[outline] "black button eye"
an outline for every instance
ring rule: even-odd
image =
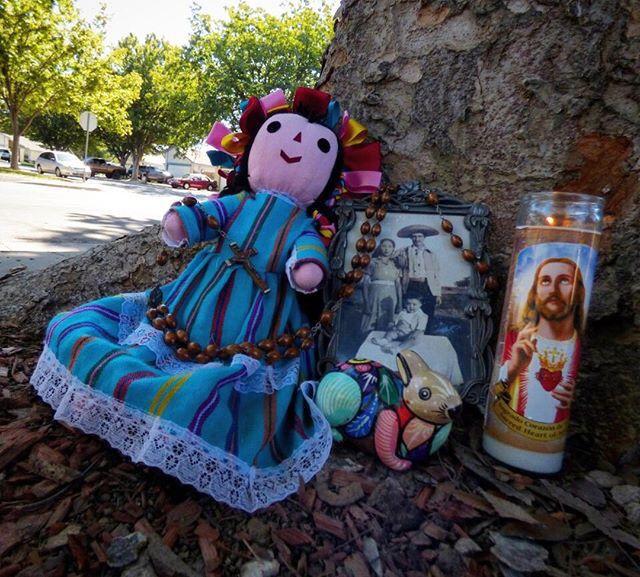
[[[418,394],[419,394],[420,399],[424,401],[428,400],[431,396],[431,392],[429,388],[424,388],[420,389]]]
[[[267,125],[267,131],[270,133],[274,133],[278,131],[281,127],[281,123],[277,120],[272,122]]]
[[[318,148],[324,153],[328,153],[330,151],[331,147],[331,146],[328,140],[324,138],[320,138],[317,143]]]

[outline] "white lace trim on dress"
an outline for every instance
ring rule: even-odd
[[[297,490],[301,479],[306,483],[321,469],[329,455],[332,441],[330,425],[311,399],[315,384],[310,380],[302,384],[301,391],[307,401],[316,431],[314,435],[302,443],[290,457],[277,466],[262,469],[250,466],[235,456],[207,443],[201,438],[180,426],[132,407],[84,384],[61,364],[50,349],[46,345],[30,381],[41,398],[55,409],[55,418],[90,434],[96,434],[134,461],[154,466],[220,501],[249,512],[265,507],[286,497]]]

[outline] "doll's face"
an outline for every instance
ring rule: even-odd
[[[304,117],[291,113],[275,114],[267,120],[258,131],[249,154],[248,164],[249,182],[253,190],[266,189],[282,193],[292,198],[301,206],[308,206],[321,194],[328,182],[337,159],[338,149],[338,141],[336,135],[329,129],[319,124],[311,123]]]

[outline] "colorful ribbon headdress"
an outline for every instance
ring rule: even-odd
[[[289,105],[282,90],[279,89],[261,98],[252,97],[245,103],[239,124],[241,131],[233,133],[222,123],[216,121],[205,141],[217,150],[208,152],[212,164],[227,167],[238,166],[247,146],[270,115],[278,111],[298,113],[312,121],[322,124],[335,132],[341,142],[343,150],[343,169],[340,188],[335,193],[368,194],[374,192],[379,188],[381,179],[381,157],[379,142],[365,143],[368,131],[362,124],[351,118],[347,112],[342,113],[339,103],[325,92],[300,86],[295,93],[293,103]]]

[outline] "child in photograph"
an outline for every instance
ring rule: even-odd
[[[389,330],[394,321],[394,315],[400,312],[400,303],[402,302],[401,281],[400,271],[393,260],[395,249],[395,242],[388,238],[381,240],[379,245],[373,253],[371,262],[365,273],[364,281],[362,286],[365,309],[361,327],[363,332],[368,332],[374,330]]]
[[[373,338],[371,342],[381,347],[384,352],[389,353],[411,339],[417,337],[425,332],[429,319],[428,315],[421,310],[422,302],[418,296],[407,296],[405,302],[405,307],[398,315],[394,325],[391,329],[387,331],[382,339]]]

